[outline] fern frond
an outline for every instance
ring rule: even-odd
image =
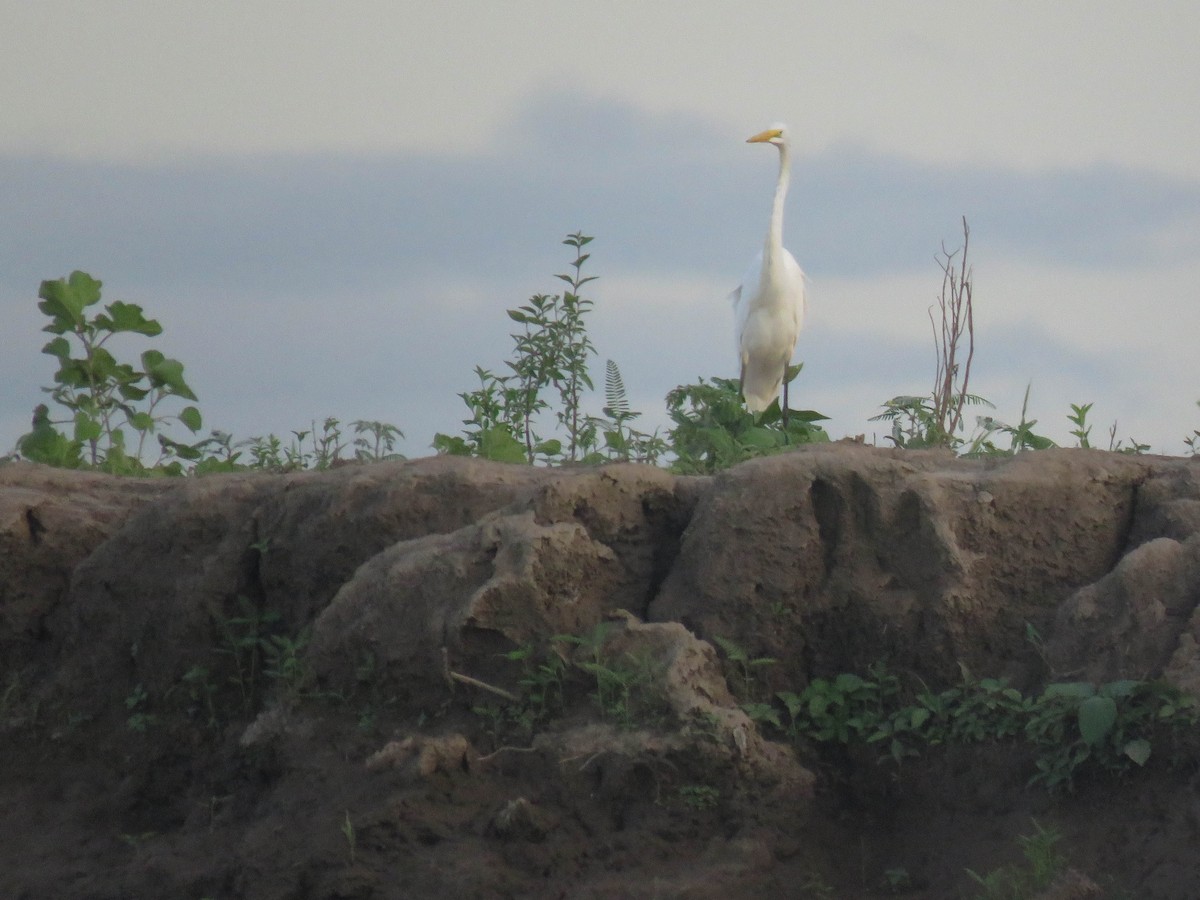
[[[605,413],[614,419],[629,415],[629,408],[626,389],[617,364],[611,359],[606,359],[605,392],[606,404]]]

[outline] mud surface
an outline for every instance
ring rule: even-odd
[[[326,472],[168,480],[118,479],[14,463],[0,469],[0,898],[742,898],[975,897],[982,888],[968,876],[1021,860],[1018,836],[1053,828],[1069,867],[1045,897],[1193,898],[1200,895],[1200,765],[1160,753],[1121,778],[1095,775],[1055,795],[1029,784],[1036,759],[1015,741],[933,747],[896,765],[873,750],[792,741],[748,717],[743,702],[884,662],[906,685],[951,686],[968,673],[1004,679],[1026,693],[1058,680],[1159,679],[1200,694],[1200,465],[1189,460],[1055,450],[989,462],[836,443],[747,464],[712,478],[683,478],[642,466],[548,471],[451,458],[345,467]],[[747,675],[717,638],[774,663]]]

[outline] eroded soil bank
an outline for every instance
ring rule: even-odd
[[[1018,740],[929,746],[897,764],[878,748],[793,739],[744,707],[837,675],[887,667],[901,685],[936,689],[991,676],[1030,696],[1052,682],[1158,680],[1200,695],[1200,463],[1058,449],[987,462],[838,443],[745,464],[713,478],[681,477],[643,466],[545,470],[450,458],[348,466],[321,473],[227,475],[190,480],[134,480],[10,463],[0,470],[0,893],[16,898],[646,897],[974,897],[982,888],[969,877],[1022,859],[1018,836],[1053,828],[1064,875],[1046,897],[1200,897],[1198,770],[1189,736],[1120,777],[1082,772],[1070,793],[1029,786],[1038,753]]]

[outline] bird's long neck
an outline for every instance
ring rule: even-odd
[[[788,144],[779,144],[780,169],[773,204],[770,223],[765,246],[764,258],[768,266],[777,264],[782,257],[783,245],[782,235],[784,206],[790,179],[790,153]]]

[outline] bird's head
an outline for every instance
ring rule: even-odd
[[[780,123],[775,123],[765,130],[747,139],[747,143],[769,143],[778,146],[784,146],[787,142],[787,130],[786,126]]]

